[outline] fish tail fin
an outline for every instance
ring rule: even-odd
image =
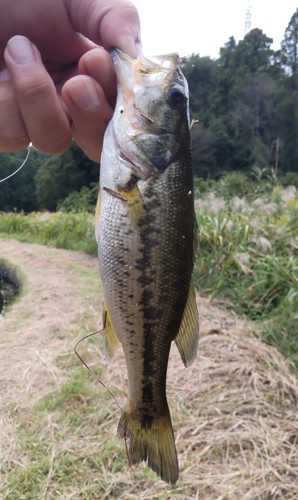
[[[157,417],[147,417],[141,420],[128,411],[124,411],[119,421],[117,434],[121,437],[129,439],[128,458],[131,465],[136,464],[142,461],[148,462],[148,466],[161,477],[162,480],[173,484],[177,481],[179,474],[178,463],[173,430],[169,410],[162,415]]]

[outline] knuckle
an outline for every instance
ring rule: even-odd
[[[47,134],[42,135],[42,136],[32,140],[33,146],[37,149],[45,153],[50,154],[58,154],[62,153],[69,148],[72,138],[70,132],[61,133],[57,133],[57,130]]]
[[[41,101],[44,101],[50,97],[54,94],[54,90],[53,86],[50,81],[45,81],[38,79],[34,80],[30,80],[26,82],[26,85],[19,87],[18,91],[19,95],[19,100],[21,101],[23,100],[37,103]]]
[[[25,135],[26,136],[10,139],[12,138],[6,138],[0,137],[0,152],[3,153],[11,153],[21,151],[25,149],[29,146],[30,142],[29,136]]]

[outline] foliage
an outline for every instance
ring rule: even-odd
[[[82,212],[80,211],[94,213],[95,208],[98,195],[98,183],[91,183],[90,188],[85,186],[79,191],[74,191],[68,195],[68,197],[61,202],[58,206],[58,210],[64,212],[73,213]]]
[[[259,29],[253,29],[237,44],[232,36],[221,50],[219,60],[193,55],[182,60],[182,68],[189,82],[191,116],[201,122],[192,129],[194,173],[199,176],[217,178],[221,173],[236,170],[246,171],[255,165],[261,168],[269,166],[283,172],[298,171],[298,148],[297,144],[298,128],[298,87],[296,63],[298,51],[297,38],[298,12],[293,15],[285,34],[281,51],[274,52],[271,48],[272,40]]]
[[[238,44],[232,35],[220,51],[219,59],[214,60],[207,56],[201,57],[198,53],[181,59],[181,66],[189,85],[191,118],[199,121],[192,128],[193,169],[197,177],[217,179],[235,171],[252,174],[254,168],[274,172],[275,177],[298,172],[298,75],[297,71],[298,43],[298,8],[291,18],[286,29],[280,50],[274,52],[271,47],[272,41],[260,28],[252,29]],[[70,149],[61,155],[49,157],[35,151],[31,152],[28,163],[17,175],[0,185],[0,210],[5,211],[15,210],[29,212],[37,209],[54,211],[59,210],[74,212],[81,210],[90,211],[96,197],[94,183],[98,183],[98,165],[89,160],[73,142]],[[23,153],[0,155],[0,172],[1,178],[13,171],[22,163]]]
[[[298,345],[296,341],[296,325],[298,305],[298,203],[297,190],[294,186],[282,187],[269,170],[255,167],[253,177],[249,177],[240,172],[232,172],[221,177],[218,182],[211,179],[195,179],[196,208],[199,231],[199,247],[195,270],[195,284],[201,292],[221,300],[227,306],[239,314],[243,314],[254,320],[262,320],[264,327],[264,337],[271,342],[275,342],[285,355],[291,356],[298,366]],[[23,241],[36,242],[74,250],[83,250],[96,256],[97,246],[95,241],[93,217],[85,212],[52,214],[46,212],[27,215],[15,213],[0,215],[0,234],[16,237]],[[293,181],[297,180],[293,173]]]
[[[245,314],[251,319],[264,321],[265,327],[264,339],[276,343],[285,356],[291,356],[298,366],[298,349],[296,328],[298,304],[298,202],[297,191],[293,186],[283,189],[277,185],[268,193],[249,202],[245,197],[236,196],[220,198],[212,192],[206,193],[201,200],[197,202],[197,216],[199,231],[199,247],[195,273],[195,284],[204,293],[220,299],[238,314]],[[235,189],[239,181],[245,188],[245,179],[236,178]],[[238,189],[240,195],[242,190]]]
[[[18,173],[5,181],[0,183],[0,210],[5,211],[24,210],[26,213],[37,209],[37,200],[35,194],[35,188],[34,177],[45,158],[45,155],[32,148],[26,163]],[[3,179],[12,174],[21,166],[26,157],[27,151],[22,151],[22,152],[11,154],[0,153],[0,180]]]
[[[79,190],[84,186],[88,186],[93,182],[98,181],[98,165],[88,159],[79,147],[73,142],[70,148],[63,154],[53,156],[47,160],[37,172],[35,178],[37,199],[39,208],[55,211],[58,205],[71,193]]]
[[[281,61],[286,70],[286,71],[290,71],[291,75],[295,78],[298,74],[298,7],[294,14],[293,14],[285,32],[283,41],[281,47]]]
[[[87,213],[83,212],[77,214],[57,213],[41,212],[33,213],[26,215],[23,213],[0,213],[0,234],[17,237],[21,241],[32,242],[36,242],[41,244],[54,246],[60,248],[75,250],[81,250],[93,255],[97,255],[97,246],[94,233],[94,218]]]

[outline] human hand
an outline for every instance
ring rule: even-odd
[[[26,148],[30,142],[39,150],[52,154],[59,153],[68,148],[73,137],[91,159],[98,162],[100,158],[103,136],[107,123],[112,116],[116,95],[116,83],[113,67],[107,50],[115,46],[127,53],[132,57],[136,57],[140,50],[140,30],[138,14],[135,7],[127,0],[33,0],[0,0],[1,15],[0,20],[0,152],[13,152]]]

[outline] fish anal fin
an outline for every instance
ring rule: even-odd
[[[199,335],[199,323],[195,292],[193,283],[191,282],[184,312],[179,331],[175,339],[175,342],[183,362],[186,367],[190,366],[192,364],[196,357],[198,347]]]
[[[103,317],[103,326],[104,324],[103,333],[103,337],[104,351],[105,357],[108,363],[108,364],[112,364],[113,358],[116,350],[119,346],[120,342],[115,332],[107,309],[104,304]]]
[[[171,418],[168,410],[163,414],[157,417],[152,417],[149,422],[143,422],[139,414],[135,416],[127,409],[122,415],[119,422],[117,432],[118,436],[129,440],[129,446],[127,450],[129,464],[131,465],[139,463],[143,461],[148,463],[148,466],[166,482],[176,484],[179,474],[178,463]]]
[[[136,181],[131,188],[127,189],[117,186],[118,191],[122,196],[126,198],[125,205],[128,215],[133,224],[140,230],[141,230],[148,225],[148,214],[141,194],[138,187]]]

